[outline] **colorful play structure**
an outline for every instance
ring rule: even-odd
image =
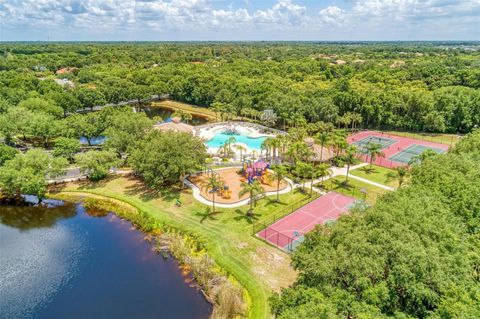
[[[261,160],[254,162],[243,162],[243,168],[241,172],[243,176],[249,184],[253,182],[254,179],[259,179],[261,183],[272,186],[272,179],[268,170],[270,166],[268,162]]]
[[[215,189],[210,190],[209,193],[216,193],[220,196],[225,199],[230,199],[232,194],[232,192],[222,179],[220,177],[221,185],[221,186]],[[207,176],[210,176],[214,174],[218,175],[218,173],[214,171],[210,168],[205,168],[205,170],[204,171]]]

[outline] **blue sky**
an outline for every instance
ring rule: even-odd
[[[255,0],[0,0],[0,41],[33,40],[71,41],[76,40],[267,40],[480,40],[480,0]]]

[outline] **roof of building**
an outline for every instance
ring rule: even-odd
[[[328,161],[335,157],[335,154],[332,149],[325,147],[323,147],[323,152],[321,145],[317,144],[315,144],[314,139],[310,137],[308,137],[304,139],[304,141],[310,148],[313,151],[314,155],[314,160],[316,161],[320,161],[320,153],[322,156],[322,162],[324,161]]]

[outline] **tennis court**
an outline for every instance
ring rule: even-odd
[[[395,154],[389,158],[390,160],[403,163],[405,164],[409,164],[412,158],[413,158],[421,154],[425,151],[427,150],[431,150],[439,154],[444,153],[445,151],[441,149],[432,147],[415,144],[413,144],[408,147]]]
[[[359,152],[366,154],[368,145],[373,144],[380,144],[382,149],[388,148],[390,146],[396,143],[398,141],[397,140],[389,138],[371,135],[364,138],[353,143],[357,148]]]
[[[294,250],[304,239],[304,235],[313,229],[316,225],[328,223],[334,221],[349,210],[355,204],[356,199],[334,192],[330,192],[304,206],[257,233],[256,235],[285,251],[290,252]]]
[[[406,137],[402,137],[381,132],[375,131],[364,131],[348,137],[347,140],[349,144],[356,145],[359,150],[359,157],[366,162],[370,162],[370,157],[365,153],[366,147],[369,143],[377,143],[382,145],[382,152],[384,156],[378,156],[373,160],[373,164],[389,168],[393,168],[406,165],[410,162],[411,158],[420,154],[426,150],[430,149],[438,153],[445,153],[448,149],[448,145]]]

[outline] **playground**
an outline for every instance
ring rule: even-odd
[[[268,166],[265,162],[259,161],[251,164],[245,163],[243,167],[237,167],[225,168],[214,170],[207,170],[194,176],[190,176],[188,180],[200,189],[200,195],[211,202],[213,199],[213,193],[215,193],[215,199],[216,203],[227,204],[232,204],[249,198],[247,193],[239,198],[239,193],[242,188],[241,184],[251,182],[254,180],[258,180],[266,192],[277,192],[277,181],[274,181],[271,177],[272,172],[268,168]],[[212,174],[216,174],[221,182],[222,186],[214,192],[213,190],[207,190],[204,186],[206,181]],[[280,191],[284,190],[289,184],[283,179],[280,183]]]
[[[291,214],[281,219],[257,233],[256,235],[283,250],[289,252],[293,251],[304,239],[304,234],[309,232],[317,225],[335,221],[343,214],[347,212],[355,203],[357,199],[334,192],[330,192],[300,208]]]
[[[368,156],[366,151],[367,145],[373,143],[381,145],[384,156],[375,158],[373,164],[384,167],[392,168],[409,164],[411,159],[419,155],[426,150],[431,150],[437,153],[443,153],[447,151],[449,147],[448,145],[407,137],[398,136],[375,131],[364,131],[348,137],[348,143],[357,146],[362,159],[366,162],[370,162],[370,157]]]

